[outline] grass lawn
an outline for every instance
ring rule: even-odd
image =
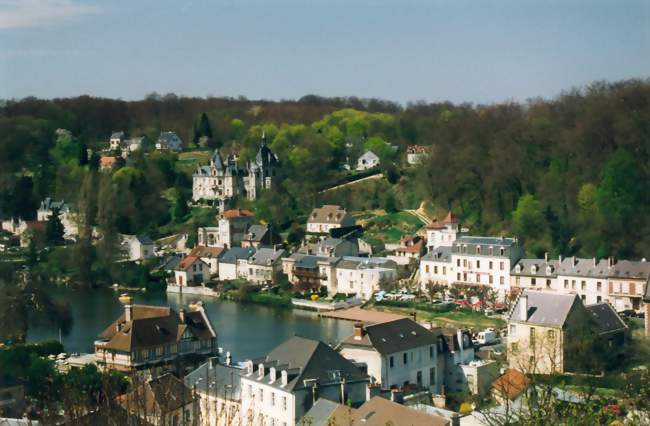
[[[366,219],[365,228],[366,228],[365,235],[370,238],[380,240],[385,243],[398,243],[400,238],[407,235],[411,235],[417,232],[424,224],[419,218],[406,212],[397,212],[388,214],[376,215]]]
[[[200,150],[194,151],[184,152],[180,153],[178,158],[177,165],[179,168],[187,173],[193,173],[195,169],[198,164],[207,164],[211,155],[211,151],[207,150]]]
[[[487,316],[482,313],[465,310],[456,310],[448,312],[438,313],[431,312],[415,309],[418,321],[432,321],[436,326],[451,327],[461,327],[479,329],[484,329],[489,327],[498,328],[505,328],[506,322],[500,318]],[[380,308],[387,311],[408,315],[415,310],[411,308],[385,306],[381,306]]]

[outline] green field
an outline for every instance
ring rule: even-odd
[[[502,328],[506,325],[505,321],[499,318],[487,316],[480,312],[476,312],[465,309],[460,309],[447,312],[433,312],[407,307],[382,306],[374,307],[380,308],[386,311],[409,315],[415,311],[418,321],[432,322],[434,326],[472,328],[477,330],[491,327],[494,328]]]
[[[181,170],[191,174],[199,164],[207,164],[211,155],[211,151],[197,151],[183,152],[179,154],[179,158],[177,163],[177,167]]]
[[[366,217],[361,216],[360,220],[367,220],[364,226],[365,230],[364,235],[370,239],[379,240],[385,243],[394,243],[399,242],[400,238],[407,235],[414,235],[424,224],[419,218],[406,212],[398,212],[389,214],[377,215]]]

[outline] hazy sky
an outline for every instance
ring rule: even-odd
[[[602,79],[615,80],[637,77],[650,78],[650,0],[537,0],[194,0],[0,0],[0,98],[35,96],[48,98],[86,94],[136,100],[151,92],[204,96],[244,96],[254,99],[296,98],[305,95],[378,97],[403,102],[411,100],[488,102],[554,96],[564,89]]]

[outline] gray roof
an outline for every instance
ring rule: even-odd
[[[585,306],[586,309],[591,316],[598,325],[601,333],[606,333],[626,329],[627,326],[609,303],[604,302]]]
[[[251,247],[247,248],[237,247],[232,247],[223,253],[220,260],[220,263],[230,263],[234,264],[240,259],[247,259],[255,253],[256,249]]]
[[[110,139],[114,139],[119,138],[121,139],[125,137],[125,132],[123,131],[112,132]]]
[[[184,382],[191,388],[195,389],[199,392],[218,396],[225,399],[237,401],[241,399],[241,376],[244,372],[241,367],[218,363],[217,358],[212,358],[185,376]]]
[[[282,383],[280,379],[282,370],[289,372],[287,385],[281,388],[289,392],[308,387],[304,381],[315,379],[320,387],[340,383],[343,378],[348,382],[368,381],[369,377],[354,364],[325,343],[315,340],[295,336],[290,338],[272,350],[267,356],[260,360],[254,360],[254,369],[257,369],[259,363],[263,363],[265,367],[265,375],[261,380],[256,372],[250,377],[268,384],[270,367],[276,367],[278,378],[270,386],[281,387]]]
[[[337,268],[344,269],[362,269],[381,268],[385,268],[396,269],[397,265],[394,261],[387,258],[379,257],[365,257],[343,256],[341,261],[337,266]]]
[[[494,237],[472,236],[462,236],[453,242],[454,245],[465,244],[473,244],[493,246],[502,246],[507,247],[512,246],[517,244],[516,239],[507,237]]]
[[[63,211],[67,209],[67,206],[63,200],[59,201],[55,201],[50,198],[51,197],[46,197],[41,203],[39,209],[40,210],[49,210],[58,209],[59,211]]]
[[[323,205],[322,207],[313,209],[308,219],[308,223],[326,223],[341,224],[347,216],[347,211],[340,206],[336,205]]]
[[[152,245],[154,244],[150,237],[146,235],[140,234],[142,235],[136,235],[135,238],[143,245]]]
[[[282,249],[278,250],[270,248],[259,248],[253,255],[249,260],[249,263],[262,266],[270,266],[278,260],[286,255],[286,251]]]
[[[438,247],[434,249],[428,253],[422,256],[421,260],[431,261],[446,262],[451,262],[451,247],[447,247],[441,246],[443,247]]]
[[[269,225],[255,224],[251,225],[246,233],[245,238],[248,241],[256,242],[260,242],[264,237],[269,230]]]
[[[543,277],[547,277],[549,278],[557,276],[558,260],[532,259],[521,259],[511,268],[511,274],[517,276]],[[517,266],[521,266],[521,271],[517,273]],[[536,272],[533,272],[533,266],[536,267]],[[548,267],[550,267],[550,271],[547,271]]]
[[[365,335],[358,341],[353,335],[343,341],[342,346],[349,346],[371,347],[381,354],[384,355],[405,351],[426,346],[436,345],[441,335],[440,331],[435,329],[431,331],[423,327],[409,318],[405,318],[388,322],[365,326]]]
[[[520,305],[524,295],[528,297],[527,323],[536,324],[546,326],[559,327],[563,326],[575,302],[581,303],[576,294],[558,294],[554,293],[525,290],[517,300],[515,305],[509,314],[508,320],[523,322],[520,317]]]
[[[262,140],[262,143],[259,149],[255,158],[254,164],[260,167],[266,167],[270,165],[272,166],[276,165],[280,162],[277,157],[267,146],[265,136]]]
[[[163,258],[163,259],[156,269],[160,270],[167,271],[175,270],[179,265],[183,258],[183,256],[178,254],[173,254]]]
[[[327,426],[331,425],[331,418],[334,413],[341,405],[337,403],[324,398],[319,398],[316,402],[304,416],[303,419],[309,419],[307,423],[311,426]]]
[[[359,157],[359,160],[364,159],[374,159],[379,160],[379,158],[373,151],[369,150]]]
[[[176,138],[180,139],[176,134],[175,132],[171,131],[162,131],[159,136],[158,141],[168,143],[173,142],[177,139]]]
[[[299,253],[295,253],[288,257],[295,259],[295,266],[300,268],[304,268],[311,269],[317,268],[319,262],[325,261],[328,262],[334,262],[339,260],[340,258],[336,257],[318,256]]]
[[[563,260],[559,265],[557,275],[561,275],[598,278],[606,278],[610,272],[607,259],[598,260],[594,258],[584,258],[570,257]]]
[[[621,260],[616,262],[610,270],[609,278],[636,279],[642,279],[648,281],[650,278],[650,263],[644,260],[640,261]]]

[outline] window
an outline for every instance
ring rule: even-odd
[[[597,296],[597,303],[600,303],[602,301],[602,297],[601,296]]]
[[[429,355],[431,359],[434,358],[434,347],[432,344],[429,348]]]
[[[602,283],[601,282],[597,282],[597,291],[601,291],[602,287]]]
[[[261,387],[258,391],[258,398],[260,403],[263,403],[264,399],[263,397],[264,395],[263,390]]]
[[[422,371],[417,371],[416,376],[416,382],[418,387],[422,387]]]
[[[585,281],[581,281],[581,290],[585,290],[586,286],[586,282]]]
[[[551,279],[546,279],[546,286],[547,288],[551,288]]]
[[[568,281],[566,278],[564,281],[564,288],[567,289],[568,289]]]
[[[516,325],[512,324],[510,326],[509,334],[512,335],[516,334]]]
[[[430,368],[429,371],[429,384],[430,386],[434,386],[436,382],[436,373],[435,368]]]
[[[574,291],[576,286],[576,281],[574,280],[572,280],[571,283],[571,287]]]
[[[555,331],[553,330],[548,330],[547,335],[549,340],[553,341],[555,338]]]
[[[500,270],[504,270],[504,262],[500,262]]]
[[[478,274],[477,273],[475,278],[477,283],[480,283],[480,275]]]
[[[443,270],[442,268],[443,272],[442,271],[443,275],[446,275],[446,266],[443,266]]]
[[[478,246],[476,248],[476,254],[481,254],[481,248],[482,247]]]
[[[425,268],[425,272],[428,273],[429,273],[429,265],[426,265]]]
[[[489,284],[493,284],[493,276],[491,275],[489,275]]]
[[[248,391],[249,397],[253,398],[252,397],[254,396],[253,391],[252,385],[248,385]]]
[[[517,342],[513,342],[511,346],[511,350],[513,353],[517,353],[518,351],[518,344]]]
[[[629,285],[629,290],[628,294],[633,295],[637,294],[636,293],[636,288],[635,283],[630,282]]]
[[[437,274],[438,274],[438,266],[434,266],[434,273]]]
[[[389,358],[389,367],[392,368],[394,367],[394,358],[395,357],[391,356]]]
[[[406,365],[408,364],[408,355],[409,354],[405,353],[403,355],[403,364]]]
[[[476,263],[476,268],[479,269],[480,269],[480,260],[477,260]]]
[[[504,285],[504,278],[502,275],[499,279],[500,283],[500,285]]]
[[[533,327],[531,327],[529,331],[530,331],[530,345],[533,346],[535,345],[535,328]]]
[[[282,397],[283,411],[286,411],[287,409],[287,397],[285,396]]]
[[[460,267],[460,259],[457,259],[457,266]]]
[[[271,392],[270,396],[271,406],[275,406],[275,393],[273,392]]]
[[[505,250],[502,246],[500,249],[500,255],[503,256],[505,252]]]
[[[489,261],[489,269],[492,270],[493,268],[493,262],[491,261]]]
[[[583,303],[587,302],[586,301],[586,294],[585,296],[584,294],[580,296]]]
[[[467,259],[463,259],[463,267],[467,267]]]
[[[457,281],[460,281],[461,279],[461,274],[459,273],[457,273]]]
[[[536,278],[531,278],[531,286],[536,286]]]

